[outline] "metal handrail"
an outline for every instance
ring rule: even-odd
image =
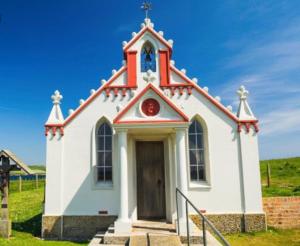
[[[178,236],[180,233],[180,228],[178,214],[179,214],[178,211],[179,210],[178,205],[178,192],[185,200],[186,212],[187,232],[188,246],[190,245],[190,236],[188,218],[188,204],[194,209],[201,218],[202,220],[202,224],[203,242],[204,246],[207,246],[206,231],[206,224],[204,223],[207,223],[214,233],[218,236],[221,241],[223,245],[227,246],[231,246],[230,245],[220,232],[217,229],[197,208],[178,188],[176,188],[176,202],[177,218]]]

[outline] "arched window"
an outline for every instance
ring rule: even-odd
[[[205,167],[204,148],[203,133],[203,129],[201,125],[197,120],[193,120],[192,123],[189,128],[189,146],[190,168],[190,173],[191,181],[205,181],[206,177],[205,176]]]
[[[97,180],[100,182],[111,182],[112,180],[112,130],[108,123],[105,122],[100,125],[98,129],[96,134],[97,148]]]
[[[150,71],[154,72],[156,71],[156,63],[155,50],[152,44],[148,41],[143,45],[141,52],[141,72],[147,72],[148,70],[152,70]]]

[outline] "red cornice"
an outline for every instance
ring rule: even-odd
[[[119,120],[124,116],[124,115],[147,91],[151,89],[175,111],[182,117],[184,122],[188,122],[189,120],[187,116],[179,109],[167,98],[156,88],[151,84],[150,84],[142,90],[139,95],[138,95],[121,111],[116,117],[113,121],[116,124],[124,123]],[[153,120],[149,120],[151,121],[146,121],[149,122],[153,122]],[[135,121],[129,121],[132,122],[137,122]],[[127,123],[129,123],[128,121]]]
[[[169,43],[156,32],[156,31],[151,28],[146,26],[132,39],[131,40],[123,49],[123,52],[126,53],[131,46],[147,31],[148,31],[153,35],[168,48],[169,48],[170,52],[170,57],[172,54],[172,48]]]
[[[118,72],[112,76],[108,82],[97,90],[94,94],[89,97],[87,101],[86,101],[70,116],[66,119],[63,125],[64,126],[65,126],[71,122],[81,111],[85,108],[96,98],[106,89],[109,88],[113,81],[119,77],[122,73],[126,71],[126,66],[121,67]]]
[[[218,101],[211,96],[199,86],[191,80],[186,76],[184,75],[177,69],[173,66],[171,66],[171,70],[173,71],[183,79],[198,92],[201,94],[217,107],[219,109],[223,112],[230,118],[237,123],[239,122],[239,120],[237,116],[236,116],[232,113],[223,105]]]

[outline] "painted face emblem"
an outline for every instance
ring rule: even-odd
[[[148,98],[150,99],[146,99],[142,104],[142,111],[145,115],[150,116],[154,116],[158,114],[160,110],[160,106],[157,100],[156,100],[152,98]]]

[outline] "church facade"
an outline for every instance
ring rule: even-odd
[[[256,231],[265,229],[265,216],[262,206],[258,145],[257,141],[258,123],[247,102],[248,91],[242,86],[237,91],[240,101],[237,113],[232,112],[232,106],[224,107],[220,98],[211,96],[207,87],[201,87],[195,78],[191,79],[184,69],[179,70],[172,59],[173,41],[165,39],[162,31],[156,32],[150,19],[146,19],[138,33],[133,32],[131,41],[123,42],[124,65],[118,70],[112,70],[112,75],[107,81],[102,79],[100,88],[90,91],[90,96],[85,100],[81,99],[77,110],[69,110],[69,115],[65,120],[60,108],[62,97],[58,90],[52,95],[53,107],[45,127],[47,147],[46,165],[47,169],[45,203],[42,226],[43,238],[88,238],[113,224],[116,233],[130,233],[132,223],[141,220],[164,220],[173,224],[177,218],[176,207],[176,187],[182,192],[223,231]],[[184,203],[179,199],[179,222],[184,223]]]

